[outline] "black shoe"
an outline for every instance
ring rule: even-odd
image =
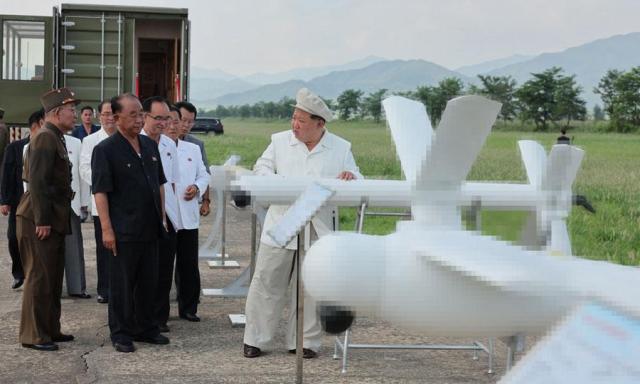
[[[133,343],[131,342],[113,342],[114,349],[118,352],[129,353],[133,352],[135,351],[135,347]]]
[[[169,327],[165,324],[162,324],[158,326],[159,331],[162,333],[166,333],[170,332],[170,331]]]
[[[12,289],[16,289],[22,286],[24,282],[24,279],[19,279],[15,278],[11,286]]]
[[[258,357],[260,356],[262,352],[261,352],[260,348],[255,347],[245,344],[244,345],[244,357],[249,358],[253,358]]]
[[[59,349],[57,344],[56,344],[52,342],[47,342],[49,343],[35,344],[22,344],[22,347],[28,348],[40,351],[55,351]]]
[[[92,296],[84,292],[83,293],[75,294],[71,294],[68,296],[72,297],[84,299],[88,299],[92,297]]]
[[[316,352],[312,350],[307,348],[303,348],[303,358],[305,359],[309,359],[317,357],[317,353]],[[290,349],[288,352],[291,354],[295,354],[296,353],[296,349]]]
[[[180,318],[193,322],[199,322],[202,320],[196,315],[187,313],[185,314],[180,315]]]
[[[134,337],[134,341],[148,343],[158,345],[165,345],[170,343],[170,340],[166,336],[159,334],[153,337],[142,337],[140,336]]]
[[[73,335],[65,334],[61,334],[59,335],[51,338],[55,342],[69,342],[74,340],[75,339]]]
[[[97,298],[97,302],[103,304],[109,303],[108,302],[108,298],[106,298],[100,295],[98,295]]]

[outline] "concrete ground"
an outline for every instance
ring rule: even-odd
[[[3,216],[0,220],[0,322],[0,383],[7,383],[233,383],[287,383],[295,381],[295,357],[285,350],[282,331],[273,350],[257,359],[245,359],[242,354],[243,329],[231,327],[227,314],[244,312],[244,299],[202,297],[198,313],[203,322],[193,323],[177,319],[177,302],[172,302],[172,315],[169,321],[171,343],[165,347],[136,343],[137,351],[131,354],[117,353],[110,344],[107,322],[107,306],[96,303],[96,276],[95,245],[92,223],[83,223],[87,286],[92,299],[73,299],[63,292],[62,305],[62,331],[75,335],[76,341],[61,344],[58,352],[40,352],[21,347],[17,338],[23,289],[11,290],[10,260],[7,249],[6,233],[7,219]],[[305,382],[322,383],[494,383],[504,374],[506,354],[503,343],[496,342],[494,374],[487,374],[487,355],[483,353],[475,361],[471,351],[377,350],[352,350],[349,354],[349,366],[346,374],[341,374],[341,361],[332,359],[334,336],[324,337],[324,346],[318,358],[304,361]],[[473,341],[449,338],[431,338],[409,333],[384,323],[370,319],[357,319],[352,334],[354,343],[415,344],[459,344]],[[250,244],[250,213],[229,208],[227,252],[244,267],[249,264]],[[203,288],[222,288],[240,274],[241,269],[213,270],[202,260],[200,266]],[[200,233],[201,243],[206,238],[213,219],[213,214],[204,220]]]

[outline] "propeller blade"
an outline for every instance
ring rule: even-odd
[[[546,250],[552,255],[563,255],[568,256],[572,255],[571,244],[565,219],[559,219],[551,221],[551,231],[549,244]]]
[[[584,155],[584,151],[576,147],[568,145],[554,145],[549,155],[549,159],[547,163],[547,176],[543,186],[544,190],[555,191],[570,191],[573,183],[575,179]]]
[[[537,142],[532,140],[519,140],[518,145],[520,150],[521,156],[527,175],[529,183],[537,187],[541,187],[544,176],[544,172],[546,171],[547,157],[544,147]]]
[[[437,130],[433,145],[418,173],[417,189],[422,191],[435,190],[446,190],[459,188],[461,182],[465,180],[491,129],[501,108],[501,103],[476,95],[469,95],[452,99],[448,102]]]
[[[429,152],[433,133],[433,130],[424,105],[420,102],[408,99],[398,96],[393,96],[385,99],[382,103],[387,121],[389,127],[396,147],[396,152],[400,160],[402,169],[407,180],[414,181],[427,153]]]

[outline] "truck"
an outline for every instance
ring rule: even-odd
[[[141,99],[152,96],[162,96],[171,102],[188,100],[188,92],[190,25],[187,8],[171,8],[73,4],[63,4],[54,8],[51,16],[0,15],[0,39],[2,43],[2,57],[0,69],[0,107],[5,110],[5,124],[16,127],[25,126],[29,115],[40,107],[39,97],[48,90],[61,87],[70,87],[82,102],[95,108],[100,101],[125,92],[133,93]]]

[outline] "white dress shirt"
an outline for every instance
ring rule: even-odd
[[[92,183],[91,176],[92,178],[91,163],[93,150],[96,145],[105,139],[109,137],[108,133],[102,128],[100,130],[85,137],[81,144],[79,171],[80,178],[90,187]],[[92,207],[90,213],[94,216],[98,215],[94,196],[91,192]]]
[[[178,224],[178,214],[179,216],[177,197],[174,188],[179,179],[179,168],[177,151],[177,147],[174,141],[164,134],[161,134],[158,145],[158,149],[160,153],[163,170],[166,180],[166,184],[164,184],[164,192],[165,212],[168,219],[170,220],[176,231],[181,229]],[[144,129],[141,132],[142,135],[148,136]]]

